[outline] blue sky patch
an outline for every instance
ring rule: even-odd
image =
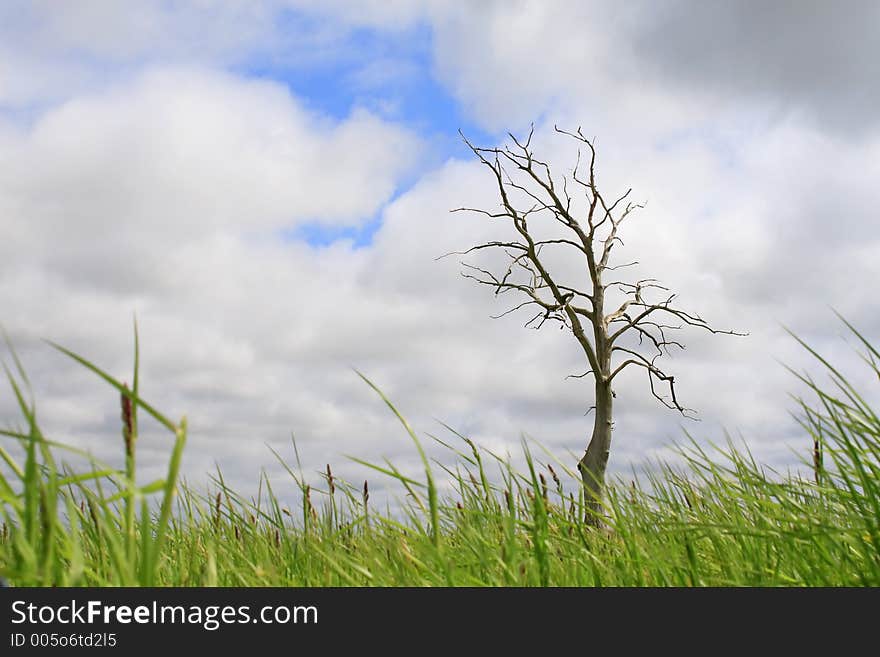
[[[304,241],[316,248],[323,248],[331,245],[339,241],[352,241],[352,246],[356,249],[363,248],[371,244],[375,234],[381,226],[382,220],[381,210],[368,221],[358,226],[327,226],[317,222],[311,222],[303,224],[293,229],[286,229],[281,231],[281,238],[287,241]]]
[[[238,72],[244,76],[266,78],[284,84],[307,108],[338,120],[346,119],[355,108],[365,108],[387,120],[401,124],[429,139],[448,138],[448,144],[441,158],[466,153],[456,135],[459,129],[480,142],[491,142],[491,136],[466,117],[461,106],[433,74],[432,51],[432,31],[428,25],[420,25],[407,30],[389,31],[363,28],[353,29],[340,36],[331,56],[310,60],[302,64],[276,59],[272,61],[252,61]]]
[[[252,61],[238,73],[251,77],[266,78],[286,85],[292,94],[310,110],[340,121],[346,119],[355,109],[364,108],[388,121],[407,127],[428,143],[427,156],[401,182],[394,196],[398,196],[427,170],[440,165],[451,157],[468,159],[472,156],[458,135],[459,128],[475,143],[489,145],[498,141],[466,117],[462,106],[434,76],[432,57],[432,32],[428,25],[419,25],[406,30],[387,31],[362,28],[352,29],[340,35],[331,55],[301,63],[280,61]],[[356,248],[369,245],[381,224],[381,210],[373,217],[355,226],[329,227],[316,222],[283,233],[285,239],[301,239],[316,247],[323,247],[340,240],[353,240]],[[284,19],[290,29],[301,32],[310,30],[308,19],[290,12]]]

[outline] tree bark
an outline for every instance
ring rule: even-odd
[[[605,484],[605,474],[610,451],[612,431],[613,395],[610,382],[601,381],[597,376],[595,403],[595,421],[591,439],[584,455],[578,464],[585,490],[586,517],[584,522],[599,527],[603,514],[602,502]]]

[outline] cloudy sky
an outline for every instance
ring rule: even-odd
[[[587,381],[564,379],[585,369],[576,344],[564,331],[523,329],[527,314],[489,319],[507,307],[462,277],[457,259],[436,257],[497,235],[498,224],[448,210],[457,206],[498,207],[493,180],[458,140],[459,128],[479,145],[493,146],[535,124],[534,149],[564,172],[574,154],[571,143],[553,134],[554,123],[597,137],[599,183],[609,196],[629,188],[646,206],[625,229],[619,258],[640,261],[639,274],[660,279],[713,325],[750,332],[746,339],[686,333],[688,349],[667,362],[686,404],[698,410],[701,422],[689,422],[655,402],[637,371],[620,378],[611,469],[620,474],[661,456],[686,430],[704,442],[740,434],[760,460],[780,468],[795,465],[808,444],[788,413],[798,384],[780,363],[816,370],[782,328],[787,326],[834,359],[856,363],[831,307],[880,342],[875,283],[880,279],[880,5],[875,2],[651,2],[239,1],[152,2],[8,0],[0,5],[0,317],[28,369],[46,433],[118,463],[121,452],[118,395],[40,340],[60,341],[121,378],[131,378],[132,318],[136,312],[142,340],[142,395],[174,418],[186,414],[192,431],[184,469],[194,482],[217,464],[242,492],[254,492],[260,469],[279,472],[267,444],[293,458],[289,437],[294,433],[307,472],[328,464],[356,482],[366,474],[345,455],[415,467],[417,458],[407,435],[352,368],[362,371],[386,392],[420,433],[447,437],[440,419],[497,452],[516,451],[523,433],[566,460],[586,447],[592,391]],[[146,478],[161,473],[170,440],[146,423],[139,447]],[[2,424],[18,424],[11,393],[0,397]]]

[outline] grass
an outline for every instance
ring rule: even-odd
[[[24,446],[19,460],[0,446],[0,514],[0,575],[16,586],[82,585],[283,586],[874,586],[880,584],[880,420],[863,396],[834,366],[803,342],[830,379],[827,389],[806,374],[796,374],[810,391],[810,400],[797,399],[797,414],[805,436],[804,474],[779,475],[760,466],[748,452],[729,444],[707,450],[692,440],[679,450],[684,465],[662,465],[631,484],[616,480],[609,485],[605,526],[597,531],[584,524],[585,506],[579,476],[545,453],[542,461],[524,441],[525,472],[452,431],[447,465],[427,459],[419,438],[388,399],[367,379],[409,433],[425,467],[420,479],[405,476],[391,463],[365,464],[400,487],[407,500],[398,514],[372,508],[368,486],[338,480],[329,466],[317,482],[310,482],[277,455],[301,493],[301,508],[285,509],[264,476],[256,501],[229,489],[219,471],[210,492],[201,494],[180,484],[178,475],[187,435],[186,420],[172,421],[138,396],[138,341],[135,333],[135,367],[131,389],[79,355],[53,345],[113,386],[121,398],[124,470],[105,465],[71,447],[53,442],[41,432],[25,371],[10,345],[13,365],[4,369],[21,414],[21,428],[0,430],[1,435]],[[173,437],[166,477],[143,485],[137,481],[136,456],[138,411],[154,417]],[[865,364],[880,378],[878,351],[847,323],[862,348]],[[66,453],[89,458],[90,468],[77,472],[59,459]],[[440,496],[437,475],[451,478],[454,493]]]

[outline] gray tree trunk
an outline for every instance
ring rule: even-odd
[[[597,376],[596,387],[595,422],[591,440],[584,455],[578,464],[585,490],[586,515],[585,522],[596,526],[600,525],[603,512],[602,502],[605,484],[605,474],[611,445],[612,425],[613,395],[610,382],[602,382]]]

